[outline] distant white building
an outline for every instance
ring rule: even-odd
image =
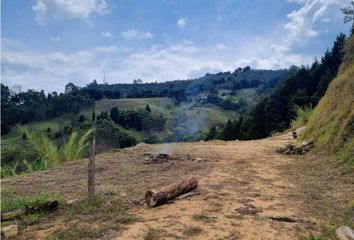
[[[72,83],[68,83],[67,85],[66,83],[65,90],[65,94],[68,94],[74,91],[77,87]]]

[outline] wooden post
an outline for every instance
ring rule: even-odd
[[[90,197],[94,196],[95,192],[95,164],[96,144],[96,124],[95,107],[93,107],[92,118],[93,132],[92,145],[91,143],[90,154],[88,164],[88,193],[89,197]]]

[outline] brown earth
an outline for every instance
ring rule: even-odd
[[[180,200],[154,208],[148,208],[144,206],[131,206],[129,212],[137,217],[136,221],[117,231],[109,231],[102,239],[296,239],[296,231],[309,223],[291,223],[269,220],[271,216],[290,217],[307,221],[316,221],[301,215],[301,205],[300,198],[297,203],[291,195],[296,187],[296,183],[292,182],[282,169],[295,158],[274,153],[276,148],[294,142],[289,134],[255,141],[232,141],[228,142],[218,141],[191,143],[181,143],[162,145],[151,145],[141,144],[136,147],[112,153],[101,154],[97,156],[97,184],[96,188],[98,193],[107,193],[129,200],[142,196],[146,190],[155,189],[188,177],[198,178],[200,195]],[[66,199],[85,198],[86,194],[86,159],[74,162],[66,163],[53,170],[6,178],[2,180],[2,193],[4,198],[27,197],[35,195],[48,194]],[[77,219],[68,221],[60,214],[49,218],[37,225],[30,226],[23,230],[19,239],[43,239],[52,234],[55,230],[67,228],[77,223]],[[158,153],[166,150],[174,152],[180,156],[184,154],[192,154],[195,158],[191,160],[183,159],[160,164],[144,164],[143,153]],[[259,211],[253,214],[241,213],[237,209],[250,206],[255,207]],[[100,225],[100,221],[90,220],[92,226]]]

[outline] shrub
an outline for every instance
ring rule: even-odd
[[[291,128],[298,128],[305,125],[308,121],[310,117],[313,112],[313,110],[311,106],[307,106],[301,107],[296,105],[294,108],[295,114],[296,112],[296,116],[291,122]]]

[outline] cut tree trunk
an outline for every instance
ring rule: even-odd
[[[145,200],[146,204],[150,207],[153,207],[161,205],[168,202],[169,201],[194,189],[197,188],[198,184],[197,180],[193,178],[192,178],[188,180],[184,180],[178,183],[165,187],[160,190],[156,191],[156,190],[147,191],[145,195]]]

